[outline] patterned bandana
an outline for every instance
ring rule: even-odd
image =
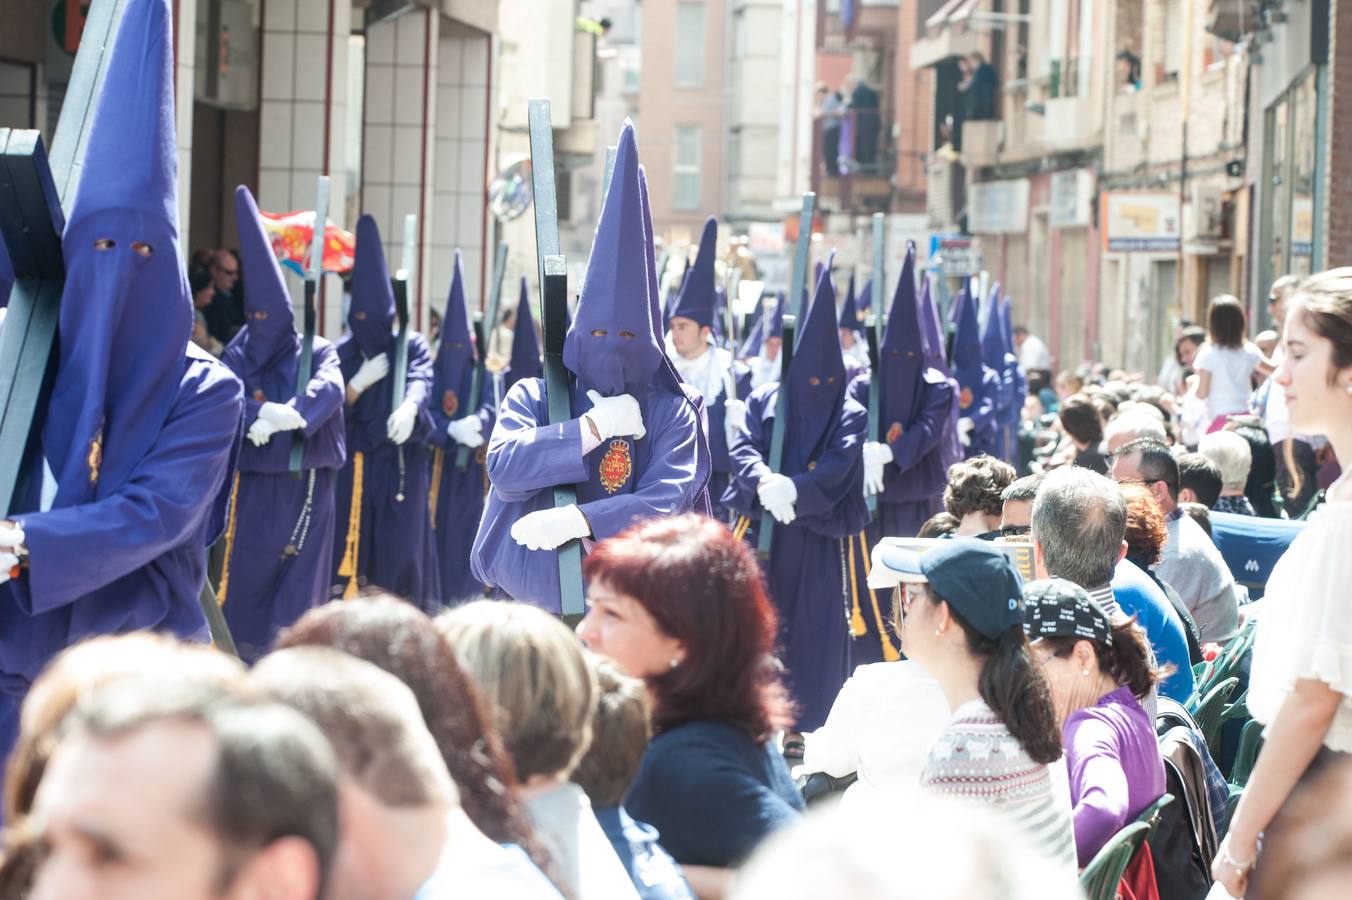
[[[1033,582],[1025,586],[1023,594],[1024,602],[1024,628],[1030,641],[1052,637],[1069,636],[1111,646],[1112,641],[1111,626],[1107,615],[1101,606],[1092,600],[1084,589],[1065,579],[1053,578]]]

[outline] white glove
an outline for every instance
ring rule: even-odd
[[[584,415],[595,427],[602,441],[615,437],[632,437],[636,440],[644,438],[646,431],[638,402],[630,394],[621,394],[614,397],[604,397],[594,390],[586,392],[594,407]]]
[[[958,420],[958,431],[960,442],[963,447],[969,447],[971,444],[971,435],[975,427],[974,422],[971,418],[963,417]]]
[[[585,537],[591,533],[590,525],[578,506],[571,504],[564,507],[545,509],[530,513],[517,520],[511,528],[511,535],[518,543],[532,550],[553,550],[572,539]]]
[[[387,418],[387,436],[392,443],[400,445],[407,441],[411,435],[417,418],[418,410],[417,405],[410,401],[405,401]]]
[[[291,405],[271,402],[265,402],[261,405],[258,415],[258,419],[263,420],[274,426],[277,431],[287,431],[305,428],[307,423],[298,411]]]
[[[10,580],[12,570],[19,565],[20,561],[17,550],[25,542],[25,535],[23,529],[15,523],[0,523],[0,585]]]
[[[348,386],[359,394],[363,392],[388,374],[390,365],[387,354],[383,353],[364,361],[361,366],[348,382]]]
[[[864,490],[867,497],[883,491],[883,473],[885,465],[894,459],[893,451],[888,444],[870,441],[866,441],[863,449],[864,471]]]
[[[271,438],[279,429],[271,423],[265,420],[261,416],[248,428],[247,437],[256,447],[261,447],[267,444]]]
[[[447,428],[447,434],[458,443],[472,449],[476,449],[484,443],[484,438],[482,434],[482,423],[476,414],[449,421]]]
[[[745,402],[737,399],[727,399],[725,403],[725,428],[728,445],[732,444],[737,434],[744,428],[747,414],[747,407]]]
[[[796,517],[795,505],[797,497],[797,488],[789,477],[776,473],[770,473],[761,480],[758,487],[758,497],[763,508],[782,524],[791,524]]]

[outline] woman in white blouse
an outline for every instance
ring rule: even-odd
[[[1248,703],[1254,717],[1267,726],[1265,745],[1213,864],[1213,875],[1234,897],[1243,896],[1257,857],[1259,837],[1308,773],[1352,750],[1352,603],[1346,591],[1352,576],[1352,480],[1345,474],[1328,490],[1328,502],[1318,510],[1276,566],[1269,579],[1255,646]],[[1286,355],[1274,379],[1288,401],[1293,431],[1325,435],[1345,467],[1352,458],[1352,267],[1319,273],[1303,281],[1288,304],[1284,335]]]

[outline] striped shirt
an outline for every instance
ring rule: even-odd
[[[1034,761],[985,702],[977,698],[960,706],[934,743],[921,776],[921,786],[936,793],[998,808],[1053,859],[1073,869],[1077,865],[1070,806],[1056,796],[1049,767]]]

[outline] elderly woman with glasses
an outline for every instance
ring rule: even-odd
[[[1140,702],[1160,679],[1160,672],[1153,666],[1143,630],[1131,619],[1110,620],[1107,613],[1080,586],[1060,578],[1030,583],[1024,590],[1024,626],[1033,652],[1045,672],[1062,735],[1070,784],[1076,850],[1080,866],[1086,866],[1110,838],[1164,794],[1166,785],[1165,773],[1153,723]]]

